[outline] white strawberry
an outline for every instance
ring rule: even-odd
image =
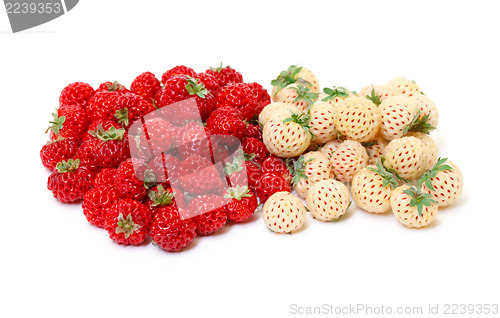
[[[368,99],[360,97],[352,97],[341,101],[338,105],[335,112],[335,126],[338,132],[348,139],[363,142],[372,140],[378,133],[381,122],[381,115],[377,106]]]
[[[300,199],[289,192],[283,191],[275,193],[268,198],[263,207],[263,212],[262,217],[267,227],[271,230],[278,233],[290,233],[296,231],[302,227],[305,222],[307,211],[304,205]]]
[[[420,88],[414,81],[407,79],[403,77],[396,77],[385,84],[390,90],[390,94],[393,96],[401,95],[408,96],[414,96],[422,94]]]
[[[328,142],[318,149],[325,155],[327,159],[331,160],[332,154],[336,151],[338,147],[338,146],[343,142],[337,139]],[[333,169],[332,170],[330,165],[330,172],[331,170],[330,177],[331,179],[335,179],[335,175]]]
[[[285,103],[275,102],[277,103],[272,103],[263,108],[263,109],[259,115],[259,124],[263,127],[267,121],[271,118],[282,118],[284,119],[290,117],[294,113],[299,113],[299,109],[296,106],[284,104]]]
[[[338,147],[338,146],[343,142],[337,139],[335,139],[328,142],[321,147],[320,150],[328,159],[331,159],[331,157]]]
[[[426,158],[424,152],[424,143],[419,139],[411,136],[407,136],[390,141],[384,150],[384,166],[391,170],[396,172],[398,176],[404,179],[413,180],[417,179],[425,172]]]
[[[278,95],[283,89],[291,84],[296,83],[309,88],[311,92],[315,93],[319,93],[320,89],[318,80],[315,74],[310,70],[304,67],[300,67],[297,65],[291,65],[287,70],[280,72],[280,75],[275,79],[271,83],[273,87],[271,95],[273,101],[275,102],[280,101]]]
[[[376,165],[376,164],[379,160],[379,159],[383,157],[384,150],[387,144],[387,142],[381,135],[377,135],[373,141],[362,143],[365,147],[367,152],[369,156],[369,160],[368,164],[371,165]]]
[[[430,224],[434,219],[438,211],[438,204],[432,199],[432,195],[423,192],[418,188],[405,184],[395,189],[391,196],[390,202],[393,213],[404,226],[415,228],[419,228]]]
[[[337,179],[343,182],[350,182],[356,173],[363,168],[367,166],[369,158],[365,148],[359,142],[351,140],[346,140],[340,144],[336,151],[332,155],[330,161],[332,165],[331,168]]]
[[[267,121],[263,128],[263,141],[270,153],[283,158],[289,158],[301,155],[309,146],[312,139],[312,135],[310,131],[309,118],[308,113],[301,114],[294,113],[289,117],[284,119],[280,118],[272,118]]]
[[[415,99],[405,96],[394,96],[384,100],[379,107],[381,114],[381,132],[385,139],[389,141],[402,137],[406,134],[418,118],[419,114],[419,109],[415,100]]]
[[[306,201],[307,206],[312,216],[317,219],[323,221],[331,221],[336,219],[345,214],[350,204],[350,196],[348,188],[343,183],[333,179],[328,179],[326,180],[318,181],[310,188],[307,194]]]
[[[317,77],[312,71],[307,68],[303,67],[301,67],[301,68],[297,75],[297,82],[305,86],[310,88],[311,92],[315,93],[319,93],[320,91],[320,87],[319,82]]]
[[[305,112],[318,98],[318,94],[311,91],[309,87],[306,87],[299,83],[294,83],[289,85],[284,88],[277,94],[277,98],[279,102],[286,104],[295,106],[298,108],[300,113]]]
[[[461,196],[463,188],[463,175],[459,168],[452,162],[444,158],[438,160],[434,166],[419,179],[419,183],[421,184],[422,191],[432,195],[434,200],[437,202],[440,208],[447,206],[453,203]]]
[[[295,191],[300,197],[305,199],[309,188],[315,183],[321,180],[329,179],[331,174],[330,161],[324,154],[319,151],[313,151],[301,156],[293,163],[293,175],[292,181]]]
[[[358,92],[357,91],[357,96],[366,98],[370,100],[378,106],[382,101],[390,97],[391,96],[391,91],[389,87],[385,85],[371,85],[363,88]]]
[[[354,175],[351,185],[351,194],[353,199],[360,208],[371,213],[383,213],[391,209],[390,202],[391,194],[398,185],[398,182],[394,174],[390,172],[379,162],[374,166],[369,166],[362,169]]]
[[[436,163],[438,159],[438,150],[432,138],[427,134],[420,132],[411,132],[406,136],[411,136],[415,137],[419,139],[423,142],[424,146],[424,161],[425,163],[423,169],[424,170],[426,171],[432,168]]]
[[[416,103],[419,110],[419,118],[417,122],[412,125],[414,126],[410,128],[410,131],[417,131],[429,134],[429,132],[437,128],[438,123],[439,119],[439,115],[438,110],[434,102],[425,95],[421,94],[418,94],[411,97]]]
[[[311,131],[315,138],[313,139],[318,143],[325,143],[334,139],[337,137],[337,131],[335,127],[334,114],[335,116],[335,108],[330,104],[324,101],[317,101],[310,107],[310,119]]]

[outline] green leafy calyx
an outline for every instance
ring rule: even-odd
[[[371,101],[377,106],[379,106],[381,103],[380,96],[375,93],[375,90],[372,85],[372,88],[371,93],[372,94],[364,96],[369,100]]]
[[[432,184],[432,179],[436,177],[437,173],[441,171],[453,170],[453,169],[450,165],[446,164],[444,163],[446,163],[448,159],[446,158],[438,158],[438,159],[435,165],[429,170],[424,173],[417,181],[417,185],[419,188],[423,185],[432,191],[436,191],[433,185]]]
[[[50,130],[52,130],[55,135],[59,135],[60,131],[63,127],[63,123],[65,122],[66,118],[65,116],[61,116],[59,117],[57,109],[56,110],[52,115],[53,116],[53,120],[48,122],[53,125],[48,127],[45,133],[46,133]]]
[[[147,169],[144,171],[143,180],[144,178],[143,184],[144,182],[144,187],[147,189],[151,188],[157,185],[157,179],[155,174],[153,170],[151,169]]]
[[[151,200],[152,204],[153,207],[160,206],[166,206],[171,205],[174,201],[175,192],[173,191],[166,191],[163,186],[159,184],[156,191],[150,190],[148,191],[148,195]]]
[[[279,92],[282,89],[291,84],[296,82],[297,80],[297,74],[301,71],[302,67],[298,67],[298,65],[291,65],[288,69],[281,72],[280,73],[277,78],[271,81],[271,85],[275,87],[276,87],[275,94]]]
[[[80,162],[79,158],[75,160],[71,159],[66,160],[63,160],[56,165],[56,170],[60,173],[73,172],[77,170],[79,166]]]
[[[117,129],[116,127],[112,126],[106,131],[104,129],[101,124],[99,124],[96,130],[89,130],[88,133],[92,136],[106,142],[107,141],[116,140],[120,141],[123,140],[125,132],[125,128],[119,128]]]
[[[318,94],[310,91],[310,90],[311,89],[300,84],[295,87],[291,87],[297,92],[297,97],[295,98],[295,102],[298,102],[303,101],[307,103],[308,107],[309,108],[318,98]]]
[[[323,90],[323,92],[327,95],[321,100],[323,101],[327,101],[332,100],[338,97],[343,98],[347,97],[349,94],[349,93],[346,88],[338,86],[333,86],[333,88],[329,88],[325,87]]]
[[[234,173],[238,173],[243,170],[243,161],[240,157],[239,159],[240,156],[235,156],[232,162],[227,162],[223,168],[224,171],[227,176],[229,176]]]
[[[382,156],[379,160],[380,164],[384,166],[385,170],[386,170],[394,176],[398,181],[402,181],[406,183],[411,182],[408,180],[403,178],[397,174],[396,170],[395,170],[391,168],[386,166],[385,163],[385,158],[383,157]]]
[[[107,90],[110,91],[120,91],[121,87],[121,85],[116,81],[114,81],[114,82],[110,84],[111,83],[107,83],[106,86]]]
[[[136,231],[140,229],[142,226],[134,222],[131,214],[128,214],[126,218],[124,217],[122,213],[120,213],[117,219],[117,226],[114,233],[118,234],[123,233],[125,237],[126,238],[127,238]]]
[[[392,172],[390,171],[383,165],[381,160],[380,160],[376,162],[376,167],[370,167],[366,168],[376,173],[382,177],[383,181],[383,186],[384,188],[388,186],[394,189],[398,186],[398,183],[396,175]]]
[[[419,116],[413,121],[411,125],[408,129],[408,131],[413,132],[421,132],[427,134],[436,129],[436,127],[432,126],[429,122],[429,114],[427,114],[420,118]]]
[[[413,118],[411,122],[406,126],[404,128],[402,132],[405,136],[410,130],[417,122],[419,120],[420,112],[420,108]]]
[[[188,76],[187,78],[187,82],[188,82],[185,86],[186,91],[191,95],[195,95],[201,98],[206,98],[204,97],[211,93],[208,91],[203,83],[200,83],[198,79]]]
[[[227,193],[224,196],[224,198],[233,199],[235,199],[239,201],[243,199],[245,197],[250,197],[252,196],[248,187],[246,186],[242,186],[238,185],[235,187],[231,187],[227,189]]]
[[[220,73],[224,67],[222,65],[222,61],[218,66],[214,67],[210,67],[211,70],[216,72]]]
[[[117,110],[114,115],[114,117],[118,120],[116,121],[126,127],[127,126],[129,125],[128,108],[123,108],[125,109]]]
[[[310,121],[310,116],[309,112],[299,114],[292,112],[291,116],[283,120],[283,123],[288,123],[290,122],[298,124],[303,128],[306,133],[310,134],[313,139],[315,137],[314,136],[310,129],[311,128]]]
[[[305,161],[304,156],[300,156],[297,160],[291,162],[287,162],[287,165],[293,176],[292,179],[292,188],[295,188],[298,183],[303,179],[305,180],[309,178],[308,177],[305,171],[306,171],[306,165],[310,162],[314,160],[314,158],[308,159],[310,160]]]
[[[410,203],[410,207],[417,207],[417,209],[419,216],[422,216],[423,207],[425,206],[429,207],[433,204],[437,204],[435,200],[433,199],[431,194],[425,193],[423,193],[419,187],[411,186],[408,187],[410,188],[402,191],[407,194],[411,198]]]

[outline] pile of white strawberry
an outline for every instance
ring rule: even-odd
[[[259,122],[263,129],[263,141],[271,154],[287,159],[294,175],[293,185],[296,194],[280,191],[270,196],[263,206],[263,219],[270,230],[281,233],[289,233],[300,229],[306,220],[307,210],[316,220],[327,221],[335,220],[346,213],[352,198],[359,208],[372,213],[383,213],[391,210],[398,220],[407,227],[420,228],[431,223],[440,208],[450,205],[461,196],[463,185],[463,176],[458,167],[446,158],[438,158],[438,149],[429,134],[438,124],[438,111],[435,104],[424,94],[415,82],[401,77],[395,78],[383,85],[370,85],[356,92],[340,87],[324,88],[321,93],[316,75],[305,67],[291,66],[273,81],[272,103],[265,107],[259,116]],[[305,199],[306,207],[300,198]]]

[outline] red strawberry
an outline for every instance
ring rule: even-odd
[[[254,213],[258,205],[257,196],[250,190],[246,186],[242,187],[237,186],[236,188],[229,188],[225,198],[228,198],[229,200],[226,206],[227,214],[229,220],[236,222],[243,222],[248,220]]]
[[[211,158],[212,149],[209,134],[210,136],[210,132],[208,128],[197,125],[191,124],[184,128],[186,129],[182,135],[181,139],[176,141],[177,147],[181,158],[186,158],[194,154],[202,156],[207,158]]]
[[[244,137],[252,137],[257,139],[260,141],[262,141],[262,130],[260,126],[255,124],[252,124],[248,123],[246,129],[244,133]]]
[[[181,250],[190,244],[196,236],[196,223],[193,218],[183,220],[180,218],[178,208],[173,205],[168,206],[163,206],[158,208],[153,218],[153,222],[151,224],[149,234],[155,244],[166,251],[172,252]]]
[[[180,101],[175,102],[171,100],[166,90],[162,89],[157,92],[155,99],[155,107],[158,107],[159,111],[163,114],[167,115],[170,122],[174,125],[180,127],[184,125],[189,122],[197,122],[201,124],[202,120],[201,121],[199,106],[197,102],[197,98],[193,97]]]
[[[209,137],[211,145],[210,151],[212,156],[211,158],[212,162],[216,163],[220,162],[224,160],[229,156],[230,150],[229,150],[233,143],[234,143],[233,140],[228,140],[227,137],[223,136],[214,136],[210,135]]]
[[[87,115],[84,109],[77,105],[61,106],[53,115],[53,120],[49,122],[52,124],[47,130],[47,132],[51,129],[50,139],[55,140],[59,138],[71,138],[80,139],[90,123],[88,119]]]
[[[222,67],[222,62],[221,65],[217,67],[206,70],[206,73],[214,76],[219,82],[219,86],[223,87],[231,83],[242,83],[243,81],[243,76],[238,72],[234,69],[228,66],[224,67]]]
[[[260,168],[253,162],[249,161],[245,161],[245,165],[247,174],[247,179],[249,187],[253,190],[255,190],[255,189],[257,182],[261,175]]]
[[[197,234],[202,235],[210,235],[218,231],[225,225],[227,220],[226,201],[224,198],[216,195],[201,195],[192,199],[188,205],[187,209],[192,212],[195,211],[199,214],[194,219],[196,223],[197,230]]]
[[[284,178],[287,182],[291,182],[293,177],[292,173],[290,171],[285,162],[282,158],[272,155],[268,157],[262,162],[260,169],[261,173],[261,174],[268,173],[273,173],[278,175]]]
[[[258,180],[256,186],[255,185],[256,190],[255,190],[259,200],[263,203],[273,194],[277,192],[284,191],[291,192],[291,188],[289,182],[279,175],[272,173],[263,173]]]
[[[204,127],[204,125],[199,121],[189,121],[185,123],[184,123],[179,127],[175,126],[173,131],[174,141],[174,146],[178,146],[182,144],[181,140],[186,132],[190,130],[191,128],[196,127]]]
[[[191,193],[198,194],[215,194],[222,195],[228,187],[226,180],[221,176],[224,172],[219,171],[217,166],[212,166],[196,171],[193,175],[196,181],[196,185],[191,185],[192,190]],[[182,182],[185,180],[181,180],[181,184]]]
[[[237,115],[237,111],[234,107],[226,106],[216,109],[210,116],[207,121],[207,127],[213,135],[228,135],[237,137],[239,139],[243,139],[243,134],[246,128],[246,125],[244,121],[231,113],[236,113]]]
[[[93,185],[94,187],[103,186],[114,186],[117,168],[103,168],[96,174],[93,180]]]
[[[177,171],[181,163],[179,159],[169,154],[161,153],[149,162],[148,167],[152,170],[156,177],[156,181],[160,183],[164,183],[169,186],[169,177],[177,177]]]
[[[121,84],[116,81],[112,82],[108,81],[99,85],[98,90],[97,88],[96,93],[105,91],[121,93],[130,93],[130,89],[129,91],[125,86]]]
[[[199,80],[211,94],[215,97],[218,93],[220,89],[221,88],[217,79],[213,75],[206,73],[199,73],[194,76],[193,77]]]
[[[231,106],[223,106],[221,107],[216,109],[216,111],[214,111],[217,116],[228,117],[234,117],[238,119],[244,120],[244,117],[242,112],[236,108]]]
[[[165,82],[163,90],[165,91],[165,97],[168,102],[171,103],[187,99],[191,97],[195,97],[197,96],[203,98],[211,93],[200,80],[192,76],[184,75],[179,75],[170,78]],[[163,107],[165,105],[159,105],[159,107]]]
[[[95,176],[99,170],[97,166],[93,161],[86,158],[78,158],[75,154],[74,160],[78,159],[80,161],[79,165],[80,167],[84,167],[90,171],[92,178],[91,180],[92,182],[95,177]]]
[[[94,169],[84,164],[80,165],[80,159],[70,159],[66,161],[62,161],[56,165],[56,168],[48,178],[48,181],[47,185],[48,189],[52,191],[55,198],[62,202],[75,202],[83,199],[86,192],[92,188],[92,180],[95,173]]]
[[[208,162],[194,168],[187,174],[182,175],[178,177],[180,185],[185,192],[196,194],[221,193],[225,190],[226,185],[225,181],[221,177],[221,173],[218,171],[216,166],[210,161],[206,160]],[[195,156],[190,156],[185,161],[188,161]],[[185,165],[184,161],[181,168],[182,170]]]
[[[256,98],[248,85],[244,83],[234,83],[223,87],[220,89],[216,99],[216,104],[217,108],[225,106],[229,106],[234,107],[241,111],[243,116],[242,118],[248,121],[252,119],[256,112]]]
[[[182,65],[178,66],[176,66],[162,74],[162,78],[161,82],[165,85],[166,81],[173,77],[181,75],[185,75],[190,76],[192,77],[196,75],[196,73],[192,68]]]
[[[193,97],[195,98],[202,120],[206,120],[216,107],[214,94],[207,89],[203,83],[198,79],[193,77],[180,75],[180,76],[173,77],[166,81],[163,89],[158,92],[155,97],[155,104],[159,109],[173,103]],[[191,116],[187,115],[186,119],[191,119]]]
[[[58,162],[72,158],[75,154],[78,149],[80,143],[80,139],[68,138],[63,139],[58,139],[54,141],[50,141],[45,144],[40,151],[40,156],[42,163],[46,168],[50,170],[54,170]]]
[[[59,105],[64,106],[77,105],[85,109],[90,99],[95,93],[93,88],[89,84],[81,82],[76,82],[70,84],[64,88],[61,92],[59,100]]]
[[[187,175],[200,169],[206,168],[214,164],[206,157],[195,153],[190,155],[181,162],[176,168],[177,175],[180,176]]]
[[[105,222],[105,228],[111,239],[118,243],[126,245],[137,245],[143,242],[148,237],[149,229],[152,220],[151,211],[141,203],[132,199],[121,199],[112,204],[108,209]]]
[[[140,141],[141,146],[143,149],[147,149],[147,153],[149,153],[155,156],[163,152],[167,153],[170,149],[172,145],[173,139],[173,127],[170,123],[159,117],[158,117],[147,120],[142,126],[142,132],[140,136],[141,140]]]
[[[124,128],[117,129],[113,126],[106,130],[99,124],[96,130],[88,130],[88,134],[93,137],[89,137],[85,138],[77,152],[77,157],[88,159],[99,167],[104,168],[111,168],[119,166],[121,162],[130,157],[129,145],[128,140],[128,136]]]
[[[86,109],[88,116],[90,121],[95,121],[101,119],[109,119],[113,120],[116,118],[114,116],[117,110],[118,100],[120,93],[113,91],[104,91],[97,91],[90,100]]]
[[[150,72],[144,72],[136,77],[132,82],[130,86],[130,90],[134,93],[143,97],[147,101],[151,101],[154,97],[157,91],[161,89],[161,85],[160,81],[156,78],[154,74]]]
[[[112,204],[120,198],[120,195],[112,185],[102,185],[93,188],[85,194],[82,206],[84,215],[89,222],[100,228],[104,228],[105,224],[107,210]]]
[[[255,138],[249,137],[245,137],[242,141],[242,148],[245,153],[251,160],[261,164],[264,160],[270,156],[270,154],[263,142],[262,142]]]
[[[118,191],[126,198],[134,199],[140,201],[146,198],[147,194],[147,190],[144,185],[144,179],[145,167],[143,163],[139,160],[132,158],[126,160],[121,163],[116,172],[115,181],[115,186]],[[141,179],[143,180],[138,179],[138,175]]]
[[[116,101],[116,106],[110,111],[114,111],[113,115],[114,119],[124,127],[129,128],[135,121],[148,114],[156,110],[155,106],[148,100],[148,101],[136,94],[130,93],[119,94]]]
[[[265,107],[271,103],[271,99],[266,89],[263,88],[263,86],[255,82],[251,83],[247,83],[256,98],[256,115],[258,116],[263,109]]]

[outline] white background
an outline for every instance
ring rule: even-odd
[[[498,175],[497,135],[499,112],[500,65],[498,5],[496,1],[237,1],[110,1],[86,0],[59,19],[18,34],[11,33],[6,14],[0,12],[0,105],[2,114],[1,203],[0,317],[292,317],[291,306],[345,306],[361,304],[372,306],[422,306],[425,314],[429,304],[474,304],[500,304]],[[432,134],[443,156],[447,156],[460,167],[465,177],[464,195],[453,207],[443,209],[430,227],[416,231],[402,226],[392,214],[371,215],[352,206],[348,214],[338,222],[324,223],[309,218],[303,230],[293,235],[277,235],[267,230],[258,213],[250,223],[225,227],[219,234],[199,239],[182,253],[167,253],[154,246],[126,247],[113,243],[105,232],[87,223],[79,205],[58,204],[46,187],[47,172],[40,163],[39,150],[48,138],[44,134],[62,88],[73,81],[85,81],[96,87],[102,82],[116,80],[128,86],[135,76],[148,70],[160,77],[165,70],[184,63],[200,72],[221,62],[239,70],[247,81],[258,81],[270,89],[270,80],[291,64],[304,65],[316,73],[322,86],[340,85],[356,91],[368,84],[381,84],[398,75],[415,80],[440,109],[440,129]]]

